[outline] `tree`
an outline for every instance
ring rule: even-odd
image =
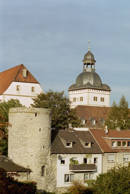
[[[103,193],[110,194],[129,194],[130,192],[130,166],[126,167],[122,167],[114,168],[109,171],[106,173],[99,175],[96,180],[94,184],[94,189],[95,187],[96,194],[105,194]]]
[[[0,103],[0,130],[3,134],[0,141],[0,153],[4,155],[7,155],[8,143],[8,134],[7,129],[8,121],[8,117],[9,109],[13,107],[22,107],[22,104],[18,101],[20,100],[16,100],[13,99],[9,100],[10,101]]]
[[[116,129],[118,128],[122,130],[125,129],[130,129],[130,114],[128,106],[128,102],[126,100],[124,96],[121,97],[123,98],[121,98],[118,106],[114,101],[112,106],[110,112],[108,116],[108,119],[106,121],[106,125],[111,129]]]
[[[68,98],[64,96],[64,92],[56,92],[49,90],[46,94],[44,93],[39,94],[36,98],[32,99],[34,100],[34,103],[32,105],[33,107],[42,108],[49,108],[51,111],[51,118],[52,124],[51,122],[51,127],[55,129],[63,129],[68,128],[69,124],[72,124],[73,127],[77,127],[80,126],[81,121],[80,120],[76,115],[76,114],[75,110],[71,109],[70,108],[70,103]]]

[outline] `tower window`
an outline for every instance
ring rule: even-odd
[[[83,97],[80,97],[80,101],[83,101]]]
[[[73,102],[76,102],[76,98],[73,98]]]
[[[31,87],[31,91],[34,92],[35,91],[35,87]]]
[[[41,169],[41,176],[45,176],[45,166],[42,166]]]
[[[102,102],[104,102],[104,97],[101,97],[100,100]]]
[[[16,91],[19,91],[20,90],[20,86],[18,85],[16,85]]]
[[[97,97],[95,95],[93,98],[94,101],[97,101]]]

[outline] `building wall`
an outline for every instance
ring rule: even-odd
[[[10,86],[8,88],[3,94],[3,95],[0,96],[0,100],[5,101],[7,101],[11,99],[18,99],[21,103],[22,104],[26,106],[27,107],[29,107],[33,102],[32,98],[36,97],[39,94],[43,92],[42,88],[41,88],[40,84],[33,83],[17,82],[12,82]],[[32,91],[33,90],[35,91]]]
[[[83,89],[81,90],[69,91],[69,99],[71,102],[71,108],[74,108],[79,105],[98,106],[104,106],[109,107],[110,105],[110,92],[108,91],[97,90],[91,89]],[[94,99],[92,98],[97,97],[97,101],[92,100]],[[104,98],[104,102],[101,102],[101,98]],[[83,101],[80,100],[80,97],[83,97]],[[74,103],[74,98],[76,98],[76,100]]]
[[[74,158],[79,161],[78,162],[79,164],[83,164],[83,158],[88,158],[88,164],[93,164],[94,162],[94,157],[98,158],[98,161],[96,165],[97,165],[97,170],[93,175],[93,179],[96,179],[96,176],[100,174],[101,172],[102,174],[102,155],[100,154],[91,154],[86,156],[86,154],[59,154],[61,155],[57,155],[57,188],[62,187],[67,187],[71,185],[73,183],[69,182],[65,182],[64,179],[65,174],[74,174],[74,180],[77,180],[83,183],[84,183],[84,174],[88,172],[86,172],[78,173],[70,171],[69,169],[70,159],[73,158]],[[60,158],[64,159],[65,160],[65,164],[61,164],[61,160]]]
[[[37,182],[38,189],[46,189],[48,184],[47,181],[48,180],[47,175],[48,177],[47,168],[48,170],[50,163],[51,165],[50,156],[50,149],[51,145],[50,138],[51,131],[50,130],[50,112],[48,109],[32,108],[12,108],[9,112],[9,122],[10,124],[8,129],[9,133],[8,144],[8,154],[9,158],[13,160],[15,163],[20,165],[26,168],[30,168],[32,172],[30,174],[30,180],[33,181]],[[42,177],[42,166],[44,166],[44,174]]]
[[[130,161],[130,153],[128,152],[121,152],[117,153],[104,153],[103,156],[103,173],[105,173],[109,170],[114,167],[121,166],[127,166]],[[113,155],[112,154],[114,155],[114,159],[113,161],[109,161],[109,155]],[[124,159],[126,155],[127,157],[128,155],[128,160],[126,160]]]

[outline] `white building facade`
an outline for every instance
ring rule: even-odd
[[[34,98],[39,94],[43,92],[43,91],[39,83],[34,77],[27,69],[24,65],[19,65],[17,66],[0,73],[0,100],[1,102],[10,100],[11,99],[15,99],[19,100],[21,104],[27,107],[29,107],[33,102],[33,98]]]
[[[78,75],[76,79],[76,83],[70,86],[68,90],[70,102],[71,102],[71,108],[74,108],[79,105],[96,106],[97,106],[104,107],[102,106],[109,107],[110,105],[110,94],[111,90],[109,86],[105,84],[103,84],[101,79],[99,75],[95,72],[95,62],[96,62],[93,54],[89,51],[88,51],[84,57],[83,64],[83,72]]]

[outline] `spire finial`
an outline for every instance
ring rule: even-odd
[[[90,51],[90,42],[92,41],[88,40],[88,51]]]

